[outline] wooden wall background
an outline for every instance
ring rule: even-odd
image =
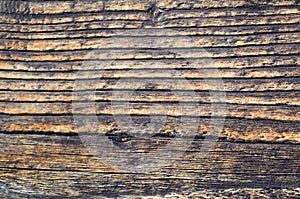
[[[0,0],[0,34],[1,38],[0,51],[0,192],[1,198],[135,198],[150,196],[164,198],[300,198],[299,178],[300,148],[300,128],[299,124],[300,98],[300,70],[299,66],[300,18],[299,0],[188,0],[108,0],[104,1],[80,0],[73,1],[31,0],[16,1]],[[137,65],[149,64],[160,65],[162,69],[176,69],[176,75],[187,77],[193,84],[197,97],[202,104],[201,108],[203,121],[198,131],[198,138],[182,158],[156,172],[130,173],[115,170],[101,163],[101,158],[94,158],[82,144],[77,131],[87,131],[96,126],[83,126],[80,130],[74,126],[72,115],[72,94],[77,70],[86,70],[86,78],[94,78],[103,73],[104,77],[97,86],[97,113],[102,117],[101,124],[104,130],[111,133],[114,140],[120,144],[137,145],[142,149],[147,141],[114,132],[115,125],[109,108],[112,92],[117,80],[127,71]],[[165,39],[172,40],[180,46],[181,36],[189,36],[212,55],[219,69],[226,93],[227,113],[227,117],[220,138],[213,151],[204,160],[196,156],[201,142],[201,138],[207,131],[210,114],[209,104],[210,100],[207,87],[203,86],[203,76],[184,66],[182,60],[167,53],[158,53],[150,49],[154,47],[141,44],[133,36],[127,50],[118,50],[117,41],[111,44],[103,45],[107,39],[120,34],[125,30],[142,28],[155,29],[163,34],[158,37],[158,44],[163,44]],[[137,104],[133,112],[135,116],[142,121],[147,121],[147,108],[158,100],[164,101],[165,106],[174,102],[174,98],[159,87],[153,87],[151,97],[146,91],[137,91],[131,100]],[[92,64],[82,65],[82,61],[89,58],[87,53],[94,48],[102,48],[102,64],[100,68]],[[196,53],[178,47],[178,51],[182,51],[195,61],[199,59]],[[152,77],[146,70],[141,70],[141,75]],[[162,139],[172,139],[166,132]],[[171,120],[178,123],[175,112]],[[168,30],[176,31],[178,35],[171,35]],[[191,116],[198,114],[191,111]],[[176,126],[168,130],[176,130]]]

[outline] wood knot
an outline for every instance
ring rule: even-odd
[[[150,8],[149,7],[148,11],[151,15],[151,19],[153,22],[157,22],[162,20],[163,18],[162,13],[163,15],[164,10],[160,8],[155,4],[152,4]]]

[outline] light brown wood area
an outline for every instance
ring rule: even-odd
[[[1,198],[300,198],[300,47],[300,4],[298,0],[123,0],[75,0],[71,1],[53,0],[0,0],[0,194]],[[87,147],[82,139],[83,135],[96,135],[100,139],[106,139],[125,153],[119,153],[120,164],[128,158],[125,152],[129,151],[133,154],[146,154],[148,159],[159,162],[170,158],[170,164],[152,166],[149,171],[137,171],[117,169],[114,165],[107,164],[107,159],[117,155],[105,145],[97,145],[91,140],[91,146]],[[217,141],[206,156],[200,156],[206,137],[212,137]],[[118,121],[130,117],[135,123],[135,130],[129,131]],[[88,147],[94,147],[107,152],[104,156],[93,156]],[[162,126],[152,124],[154,116],[166,118]],[[177,135],[193,140],[187,147],[184,140],[176,140]],[[138,135],[146,129],[151,130],[151,136],[147,138]],[[164,155],[160,156],[150,152],[162,150]],[[189,121],[182,127],[182,117]],[[212,133],[211,126],[217,129],[218,133]],[[200,123],[194,123],[196,117]],[[192,132],[184,131],[192,128]]]

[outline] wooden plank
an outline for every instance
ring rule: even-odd
[[[78,136],[62,136],[30,135],[9,135],[1,134],[1,150],[0,156],[1,166],[0,172],[2,195],[18,196],[69,197],[77,198],[81,197],[101,196],[110,198],[116,196],[122,197],[138,195],[142,196],[157,195],[161,197],[171,192],[186,195],[192,195],[203,194],[203,189],[232,189],[241,192],[246,186],[251,190],[257,188],[263,189],[269,187],[289,188],[290,192],[279,192],[284,196],[296,194],[299,181],[299,145],[244,144],[225,142],[218,142],[213,150],[204,158],[199,158],[197,154],[201,144],[200,140],[193,143],[189,151],[182,157],[157,173],[129,173],[112,169],[109,165],[103,165],[100,158],[90,156],[86,148],[82,145]],[[177,185],[172,187],[166,186],[166,182]],[[142,147],[144,143],[139,140],[138,145]],[[128,143],[138,143],[134,139]]]
[[[1,198],[201,198],[299,198],[300,129],[299,125],[300,101],[299,62],[300,25],[299,0],[272,1],[268,0],[233,0],[229,1],[209,0],[162,0],[158,1],[134,0],[99,0],[71,1],[29,0],[23,1],[1,0],[0,5],[0,193]],[[139,161],[147,163],[139,171],[131,169],[137,162],[136,156],[146,156]],[[137,89],[132,82],[140,83],[149,81],[143,88]],[[209,146],[204,142],[208,137],[217,143]],[[121,121],[130,117],[135,125],[133,129],[130,120],[122,125]],[[103,142],[103,138],[115,146],[114,150]],[[195,95],[191,100],[186,94],[191,92]],[[102,152],[102,157],[96,157],[95,152]],[[131,110],[113,108],[126,108],[129,102]],[[182,129],[183,115],[187,121]],[[167,160],[168,165],[160,164]],[[180,93],[185,97],[178,99]]]

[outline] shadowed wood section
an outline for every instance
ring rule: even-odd
[[[100,194],[104,197],[115,197],[122,193],[122,195],[158,195],[162,196],[172,192],[179,192],[184,195],[200,194],[203,189],[212,188],[240,190],[247,186],[251,190],[256,188],[279,187],[288,188],[292,195],[298,195],[297,189],[299,176],[297,177],[299,160],[299,145],[277,144],[257,144],[218,142],[213,150],[204,158],[198,158],[198,147],[201,147],[201,141],[196,141],[180,159],[158,172],[146,173],[127,173],[123,171],[114,170],[98,162],[96,157],[92,157],[87,150],[81,143],[78,136],[63,136],[31,135],[26,136],[15,134],[16,135],[1,134],[1,150],[0,156],[1,168],[1,182],[3,191],[18,196],[66,196],[74,198],[84,196],[88,193],[90,197]],[[132,140],[121,143],[125,145],[130,145],[139,148],[145,146],[147,140]],[[177,186],[166,186],[166,181]],[[288,193],[281,192],[284,198]],[[36,183],[34,185],[30,183],[33,179]],[[162,143],[166,138],[159,139]]]
[[[191,198],[300,198],[300,144],[300,2],[296,0],[93,0],[21,0],[0,0],[0,198],[126,198],[130,199],[151,198],[187,199]],[[138,172],[117,168],[128,160],[127,151],[134,155],[147,154],[147,161],[170,161],[167,165],[145,165],[149,170]],[[200,156],[206,150],[205,137],[218,140],[206,157]],[[116,147],[115,151],[101,142],[94,144],[103,138]],[[97,157],[92,149],[106,152],[105,156]],[[120,120],[131,117],[131,121],[122,126]],[[85,141],[78,136],[89,136],[88,148]],[[129,169],[140,162],[133,158]],[[183,117],[188,121],[182,130]],[[193,140],[187,147],[186,140]],[[113,164],[106,161],[117,159]],[[130,129],[133,122],[135,129]],[[176,139],[179,135],[184,139]]]
[[[58,116],[40,115],[21,116],[17,115],[0,115],[1,119],[1,131],[9,133],[19,132],[20,133],[26,133],[55,134],[72,135],[78,132],[93,132],[98,129],[100,130],[99,134],[105,134],[106,132],[119,131],[120,128],[112,115],[106,115],[98,116],[98,121],[93,123],[89,122],[91,116],[86,116],[84,120],[82,120],[82,124],[75,127],[73,119],[71,115],[62,115]],[[256,142],[262,141],[265,142],[273,142],[286,143],[290,142],[297,143],[299,142],[299,121],[283,121],[269,120],[251,119],[231,118],[227,118],[224,123],[223,131],[218,135],[223,139]],[[180,118],[172,117],[167,117],[166,126],[159,130],[168,136],[168,132],[177,132],[180,128]],[[199,136],[207,136],[210,123],[210,118],[201,118],[199,122],[199,126],[196,133],[195,131],[185,135],[190,137]],[[150,120],[149,116],[132,116],[132,119],[138,124],[141,129],[145,127]],[[214,119],[218,122],[218,117]],[[134,135],[136,132],[130,132]]]

